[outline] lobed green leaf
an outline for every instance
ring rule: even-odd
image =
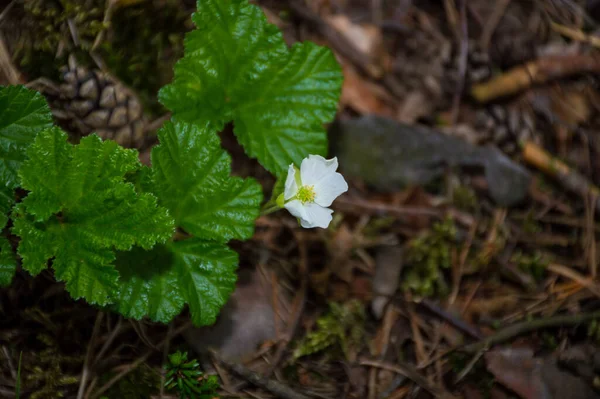
[[[282,176],[290,163],[299,164],[306,154],[325,154],[327,142],[323,124],[334,119],[341,89],[342,77],[341,70],[331,51],[309,42],[295,45],[289,50],[278,28],[268,23],[265,16],[260,9],[244,0],[198,0],[198,11],[192,18],[198,28],[186,36],[184,57],[176,64],[174,82],[160,90],[159,100],[184,121],[202,124],[211,122],[218,128],[230,120],[234,121],[235,133],[249,155],[256,158],[267,170]]]
[[[247,239],[252,236],[254,229],[254,222],[259,215],[262,198],[261,186],[253,179],[244,179],[231,176],[231,158],[221,147],[215,128],[207,124],[202,126],[180,122],[172,123],[168,121],[158,133],[160,145],[152,149],[152,169],[154,185],[153,191],[163,205],[169,209],[175,220],[175,224],[198,238],[225,242],[231,239]]]
[[[5,237],[0,237],[0,287],[4,287],[10,285],[15,273],[17,265],[16,259],[9,241]]]
[[[17,173],[26,156],[26,150],[40,131],[52,125],[52,115],[45,99],[40,93],[27,89],[23,86],[0,86],[0,229],[4,227],[7,221],[7,215],[14,203],[14,190],[18,185],[18,178]]]
[[[227,300],[235,287],[237,262],[238,258],[235,252],[221,244],[192,238],[182,241],[172,242],[165,245],[158,245],[148,252],[138,249],[128,252],[119,253],[117,259],[117,269],[121,275],[120,286],[120,295],[117,299],[116,309],[125,316],[138,319],[148,315],[152,320],[167,323],[180,313],[185,303],[189,304],[192,320],[195,325],[209,325],[214,323],[221,308]]]
[[[52,115],[45,99],[40,93],[27,89],[22,86],[0,87],[0,180],[4,186],[14,189],[18,186],[17,172],[25,157],[28,146],[32,143],[39,132],[52,125]]]
[[[262,193],[260,185],[253,179],[244,179],[231,176],[231,158],[221,147],[216,128],[212,124],[198,125],[179,121],[174,123],[168,122],[157,132],[161,144],[152,150],[152,169],[142,169],[133,179],[139,192],[151,191],[158,197],[160,204],[168,208],[175,220],[175,225],[182,228],[194,237],[184,240],[156,246],[148,252],[138,248],[130,252],[119,253],[116,264],[121,277],[116,307],[121,314],[138,319],[147,316],[156,321],[167,322],[180,312],[185,304],[189,305],[194,325],[211,325],[234,288],[236,279],[237,255],[224,244],[231,239],[246,239],[252,236],[254,229],[254,221],[259,216]]]
[[[78,146],[73,146],[67,142],[67,135],[57,127],[42,131],[27,151],[29,159],[23,163],[19,173],[22,187],[29,191],[27,197],[15,208],[13,233],[21,237],[18,251],[23,260],[23,268],[35,275],[45,268],[49,259],[53,259],[53,266],[57,280],[66,281],[66,288],[74,298],[84,297],[89,303],[108,304],[117,288],[118,273],[114,267],[115,250],[127,250],[136,245],[149,249],[157,242],[164,242],[173,235],[173,222],[166,209],[158,206],[156,197],[149,193],[137,194],[134,185],[125,181],[125,175],[136,171],[140,166],[136,151],[124,149],[111,141],[103,142],[96,134],[83,138]]]
[[[10,188],[6,187],[0,187],[0,231],[5,227],[8,220],[8,215],[15,201],[14,190]]]

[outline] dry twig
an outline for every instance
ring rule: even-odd
[[[483,27],[483,31],[481,35],[480,42],[480,46],[486,51],[488,50],[490,42],[495,30],[502,18],[511,0],[501,0],[497,1],[492,13],[488,19]]]
[[[556,274],[574,281],[582,287],[584,287],[588,290],[595,295],[600,298],[600,286],[595,282],[593,278],[587,278],[581,275],[572,269],[562,265],[554,263],[547,265],[547,270],[548,270]]]
[[[542,171],[546,174],[556,179],[564,188],[585,198],[592,196],[597,213],[600,212],[600,189],[592,184],[587,178],[571,168],[561,161],[554,157],[532,142],[528,140],[523,147],[523,157],[526,162]]]
[[[341,56],[350,61],[369,76],[375,79],[380,79],[390,93],[399,98],[404,98],[406,93],[402,88],[397,79],[391,74],[386,74],[382,67],[372,63],[368,56],[357,49],[355,45],[348,40],[334,28],[324,21],[316,14],[296,0],[290,2],[290,9],[297,15],[314,25],[318,30],[327,40],[330,46],[338,52]]]
[[[375,367],[391,371],[401,375],[403,375],[410,379],[418,385],[432,394],[435,398],[443,398],[450,399],[455,397],[449,393],[444,392],[433,385],[415,369],[410,365],[405,363],[397,362],[393,364],[365,359],[361,359],[359,362],[360,365],[365,366]]]
[[[219,364],[220,364],[230,371],[239,376],[256,386],[264,389],[272,393],[282,399],[309,399],[309,397],[305,395],[296,392],[289,387],[275,380],[270,380],[248,369],[242,365],[228,362],[221,358],[214,350],[211,353],[214,360]]]
[[[455,125],[458,119],[461,97],[464,90],[467,68],[469,47],[468,28],[466,8],[467,0],[460,0],[460,8],[459,12],[460,22],[460,33],[459,37],[460,45],[459,61],[458,66],[458,72],[459,76],[457,80],[455,92],[453,98],[451,120],[452,124]]]
[[[526,333],[546,328],[572,326],[596,319],[600,317],[600,311],[573,315],[563,315],[527,321],[515,324],[505,328],[494,334],[480,341],[457,349],[464,352],[471,353],[476,353],[482,350],[488,349],[495,345],[505,342],[513,338]]]
[[[586,34],[582,30],[574,29],[551,21],[551,26],[553,30],[560,34],[573,40],[588,43],[595,47],[600,47],[600,37]]]
[[[543,57],[512,69],[503,74],[483,83],[474,86],[471,91],[472,96],[478,101],[482,103],[487,103],[497,98],[516,94],[530,88],[532,85],[544,83],[555,79],[586,72],[596,73],[600,73],[600,54],[589,54],[550,56]]]
[[[453,315],[441,308],[437,305],[431,301],[427,299],[422,299],[419,304],[420,306],[439,318],[447,322],[454,327],[460,330],[473,338],[477,339],[481,339],[482,335],[480,331],[459,318]]]
[[[77,395],[77,399],[83,399],[85,391],[86,384],[90,373],[90,368],[92,367],[91,360],[96,338],[99,332],[102,321],[104,314],[103,312],[98,312],[88,346],[86,354],[84,361],[83,368],[81,376],[80,383]]]
[[[281,361],[285,351],[289,343],[292,339],[299,324],[302,313],[303,313],[306,300],[306,295],[308,287],[308,277],[309,273],[308,268],[308,257],[306,245],[301,233],[296,232],[295,235],[298,246],[299,254],[298,273],[300,277],[300,287],[293,302],[293,315],[290,320],[287,333],[284,340],[279,345],[274,356],[271,360],[271,365],[265,376],[270,376],[275,370]]]
[[[322,35],[326,37],[331,46],[334,48],[345,58],[373,77],[378,78],[383,77],[383,71],[379,66],[372,64],[368,56],[357,49],[355,45],[350,42],[334,28],[321,19],[321,17],[303,5],[298,1],[290,1],[290,9],[297,15],[315,25]]]
[[[22,84],[21,77],[19,72],[12,61],[10,54],[5,42],[3,35],[0,32],[0,84],[5,84],[7,83],[13,85]]]
[[[174,331],[172,335],[168,339],[166,338],[156,345],[155,350],[150,350],[130,364],[125,366],[121,372],[120,372],[112,378],[92,395],[90,395],[91,399],[97,399],[101,397],[103,393],[109,389],[116,383],[128,374],[136,369],[140,365],[146,361],[155,351],[160,349],[165,345],[173,338],[177,336],[187,329],[191,327],[191,321],[188,321]]]

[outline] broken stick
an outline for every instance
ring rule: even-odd
[[[527,89],[533,85],[547,82],[551,80],[581,73],[591,72],[596,73],[600,73],[600,56],[596,52],[591,54],[579,54],[542,57],[538,59],[516,67],[486,82],[474,86],[471,91],[472,96],[481,103],[486,103],[500,97],[514,95]]]
[[[571,168],[563,162],[554,157],[532,142],[528,141],[524,143],[522,153],[525,161],[553,178],[566,189],[573,193],[581,195],[583,197],[592,197],[597,212],[600,212],[600,189],[592,183],[584,176]]]

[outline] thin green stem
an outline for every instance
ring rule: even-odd
[[[260,215],[262,216],[267,215],[271,213],[275,212],[281,209],[277,204],[268,204],[267,202],[266,206],[261,209],[261,211]]]

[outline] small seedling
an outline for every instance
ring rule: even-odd
[[[188,361],[187,352],[183,353],[179,351],[170,355],[168,364],[166,366],[166,375],[165,388],[178,394],[180,399],[212,399],[219,398],[217,391],[219,387],[217,376],[205,376],[200,370],[199,362],[195,359]]]

